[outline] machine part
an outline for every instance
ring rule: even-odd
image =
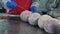
[[[52,13],[51,13],[53,17],[57,18],[60,17],[60,8],[56,8],[56,10],[55,8],[53,12],[52,10]]]
[[[44,25],[44,30],[48,33],[53,34],[54,33],[53,28],[56,23],[56,26],[58,22],[59,24],[59,20],[52,18],[54,19],[51,19],[47,20],[47,21]]]
[[[29,24],[34,25],[38,25],[38,21],[39,17],[40,17],[42,16],[38,13],[33,13],[33,14],[29,16],[28,20]]]
[[[57,0],[48,0],[46,3],[46,10],[47,8],[50,12],[51,10],[51,8],[55,8],[57,5]]]
[[[38,22],[38,26],[43,29],[44,29],[44,25],[46,21],[47,22],[48,19],[52,19],[52,17],[48,15],[43,15],[39,18]]]
[[[40,7],[39,8],[39,12],[43,12],[48,11],[46,8],[46,2],[49,0],[41,0],[39,1]]]
[[[51,7],[50,8],[51,11],[47,13],[50,15],[56,18],[60,17],[60,0],[52,0],[54,1],[46,2],[51,4],[47,4],[47,7]],[[53,2],[51,3],[49,2]],[[49,5],[50,5],[51,6],[49,6]]]
[[[8,14],[0,13],[0,19],[6,19],[10,17],[20,17],[20,15],[18,15]]]

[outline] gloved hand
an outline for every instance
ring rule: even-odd
[[[13,1],[9,2],[9,0],[6,4],[7,7],[11,9],[15,8],[16,6],[16,2]]]
[[[39,10],[39,6],[40,6],[38,2],[33,2],[30,9],[33,13],[36,12],[40,11]]]

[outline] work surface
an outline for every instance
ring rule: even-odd
[[[43,32],[45,31],[41,29],[37,26],[33,26],[26,22],[22,22],[21,20],[10,19],[8,20],[10,24],[12,27],[9,31],[8,34],[48,34],[45,32]]]
[[[7,29],[8,32],[6,32],[5,34],[47,34],[45,31],[39,28],[38,26],[33,26],[29,24],[28,22],[24,22],[20,20],[20,18],[16,17],[15,18],[13,17],[12,18],[11,17],[7,19],[8,23],[11,25],[10,29],[9,28]],[[6,14],[0,14],[0,15],[2,15],[2,16],[6,16]],[[9,30],[8,30],[9,29]]]

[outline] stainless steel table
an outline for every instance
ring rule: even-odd
[[[8,34],[48,34],[43,30],[41,29],[37,26],[33,26],[26,22],[22,22],[21,20],[9,19],[8,20],[9,22],[12,27],[8,32]]]

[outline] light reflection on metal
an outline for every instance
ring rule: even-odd
[[[16,15],[8,14],[0,13],[0,18],[2,19],[6,19],[10,17],[20,17],[20,15]]]

